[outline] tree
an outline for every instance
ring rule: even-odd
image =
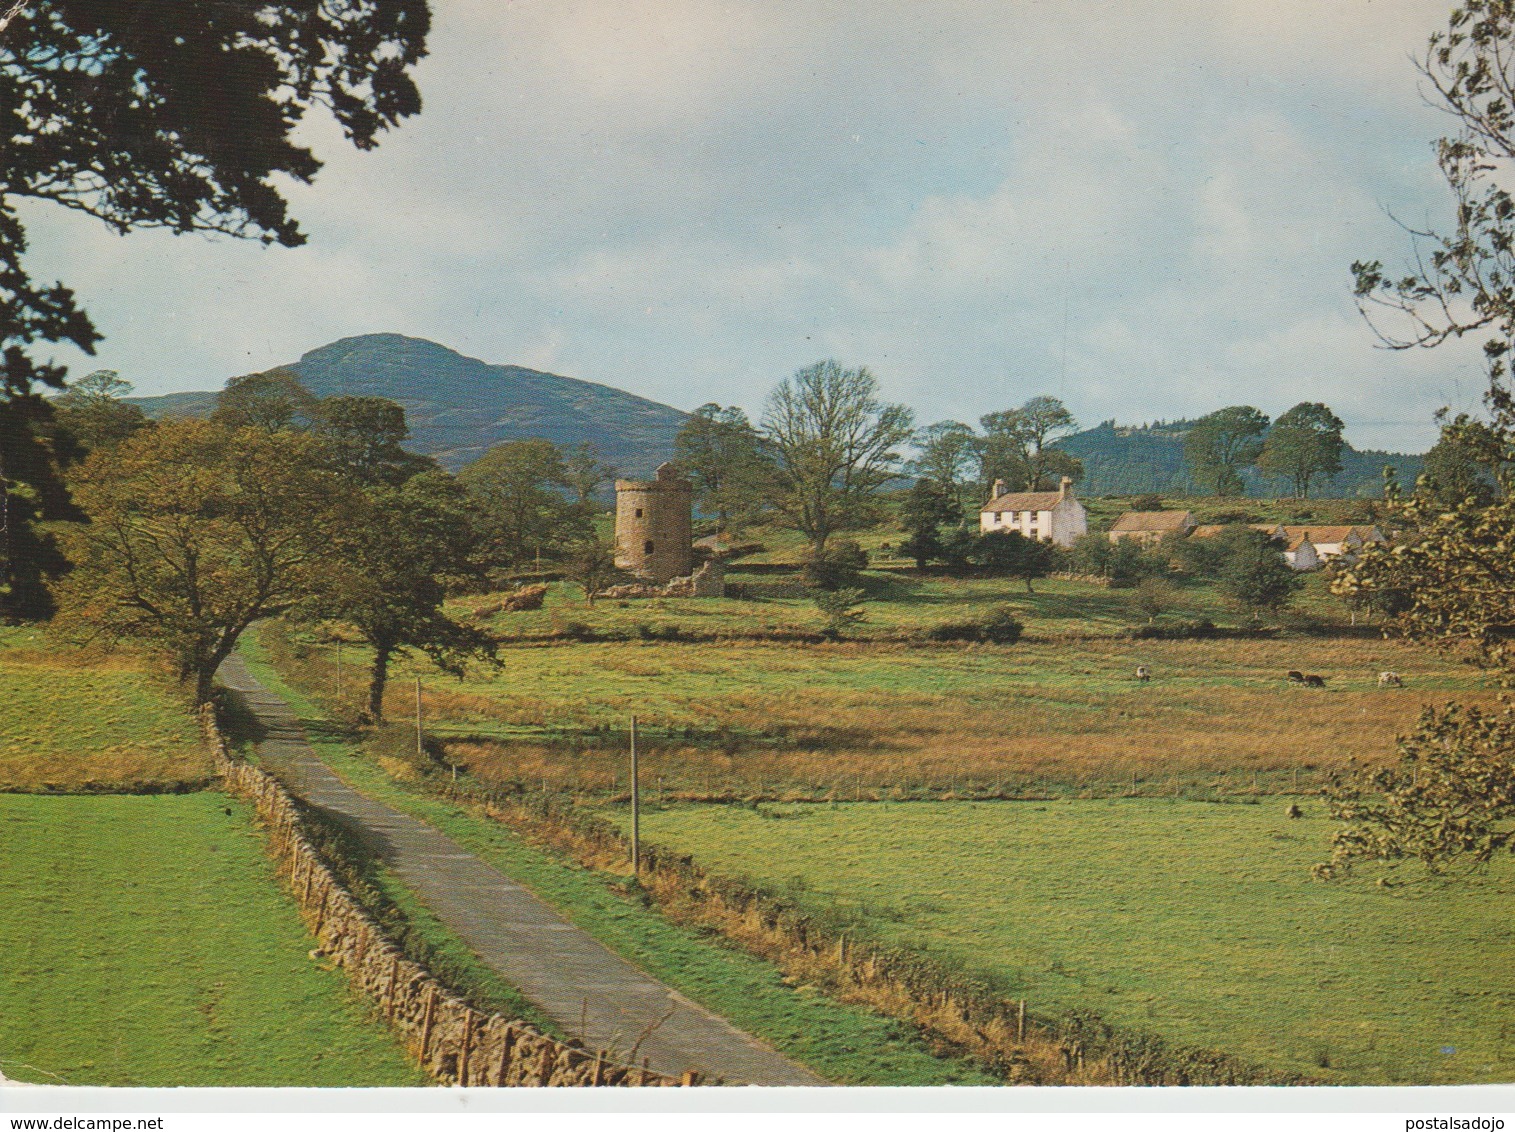
[[[912,436],[910,409],[878,401],[876,381],[866,368],[848,369],[829,359],[802,370],[776,388],[768,399],[761,427],[776,457],[774,501],[785,521],[808,538],[813,552],[820,555],[832,534],[868,525],[878,516],[877,491],[896,474],[900,456],[893,450]]]
[[[1051,572],[1056,560],[1056,551],[1051,543],[1025,537],[1019,531],[990,531],[981,536],[974,553],[975,560],[993,571],[1023,580],[1028,593],[1034,592],[1032,584],[1034,578],[1044,577]]]
[[[902,543],[900,549],[902,553],[915,559],[918,570],[925,571],[929,560],[942,558],[944,549],[940,533],[941,526],[961,521],[961,511],[938,483],[926,478],[920,478],[905,496],[900,509],[900,522],[908,537]]]
[[[1056,435],[1076,431],[1077,420],[1059,399],[1048,396],[1031,397],[1021,408],[988,413],[979,421],[985,433],[982,443],[982,475],[985,485],[1003,479],[1011,490],[1053,490],[1064,474],[1077,481],[1083,475],[1082,463],[1067,453],[1048,446]]]
[[[587,515],[594,511],[593,497],[602,485],[614,477],[616,469],[599,461],[597,449],[591,442],[583,441],[564,460],[564,481],[573,493],[580,509]]]
[[[1218,496],[1234,496],[1243,494],[1244,486],[1239,471],[1254,464],[1263,450],[1262,436],[1269,424],[1269,417],[1251,406],[1231,406],[1212,413],[1195,422],[1183,435],[1183,449],[1195,481]]]
[[[1282,610],[1303,585],[1303,579],[1289,566],[1278,543],[1262,532],[1246,527],[1237,526],[1228,528],[1215,536],[1223,555],[1215,577],[1220,593],[1248,612],[1255,622],[1264,612],[1276,613]]]
[[[763,509],[765,489],[771,480],[772,464],[761,437],[740,408],[707,403],[693,412],[675,438],[675,458],[685,470],[694,486],[695,502],[702,512],[715,514],[720,531],[747,524]]]
[[[1425,495],[1444,507],[1455,507],[1471,502],[1475,506],[1486,506],[1497,498],[1500,473],[1509,461],[1506,444],[1491,426],[1466,414],[1459,414],[1449,423],[1442,412],[1438,418],[1441,424],[1439,440],[1424,456],[1422,475],[1416,486],[1417,493]]]
[[[43,526],[43,521],[77,518],[57,470],[58,463],[53,442],[48,437],[52,411],[45,398],[33,393],[11,395],[7,401],[0,391],[0,621],[42,620],[54,611],[54,600],[48,585],[63,575],[68,566],[54,533]]]
[[[1176,605],[1178,598],[1177,592],[1169,582],[1161,577],[1152,576],[1141,579],[1133,594],[1133,602],[1139,611],[1146,617],[1149,624],[1155,623],[1156,618]]]
[[[333,396],[312,404],[311,431],[322,443],[335,468],[364,486],[397,485],[420,473],[436,469],[435,460],[405,452],[401,443],[410,435],[403,407],[389,399],[367,396]]]
[[[0,43],[0,104],[7,108],[0,131],[0,423],[3,520],[9,533],[1,584],[8,613],[38,612],[40,581],[56,571],[48,537],[34,526],[61,491],[52,462],[33,458],[52,411],[34,389],[64,387],[64,367],[35,361],[28,350],[39,342],[67,342],[92,355],[100,336],[68,286],[35,281],[26,269],[27,232],[17,205],[26,200],[49,202],[98,218],[119,233],[144,228],[215,232],[296,246],[305,240],[281,195],[280,181],[310,182],[320,167],[313,154],[290,137],[313,106],[331,114],[352,144],[370,149],[380,132],[420,110],[420,99],[409,72],[424,54],[430,16],[425,0],[276,0],[255,4],[188,4],[174,0],[139,0],[133,3],[35,3],[16,9]]]
[[[584,594],[586,604],[592,608],[597,595],[620,578],[622,574],[615,563],[615,553],[613,545],[599,538],[589,537],[578,540],[571,545],[565,557],[565,572],[569,579],[579,584]]]
[[[490,559],[507,566],[519,565],[559,543],[570,541],[582,532],[584,518],[565,499],[560,489],[566,486],[567,470],[560,450],[544,438],[499,443],[459,473],[459,480],[481,510],[480,522],[487,535]]]
[[[123,401],[133,390],[132,384],[120,378],[115,371],[97,370],[68,385],[66,392],[53,401],[53,416],[56,428],[81,454],[117,443],[151,423],[141,408]]]
[[[319,416],[318,399],[306,389],[295,372],[282,368],[232,378],[218,395],[211,419],[228,428],[256,428],[271,432],[295,429],[302,430],[313,427]]]
[[[350,495],[340,524],[334,526],[331,562],[320,574],[315,592],[298,610],[307,617],[341,621],[353,626],[372,650],[366,712],[373,721],[382,721],[385,689],[392,659],[412,649],[423,651],[442,671],[461,676],[468,658],[492,659],[496,647],[486,633],[456,622],[443,611],[447,579],[467,574],[477,538],[471,522],[467,497],[450,475],[434,468],[392,485],[381,476],[362,484],[362,490]]]
[[[917,431],[914,441],[919,451],[911,466],[916,475],[934,484],[957,512],[941,522],[960,520],[975,501],[972,497],[976,490],[975,479],[982,456],[980,440],[969,426],[957,421],[942,421]]]
[[[176,662],[181,678],[192,680],[197,703],[210,702],[216,668],[233,650],[242,632],[255,621],[291,609],[319,592],[334,562],[329,533],[361,502],[357,492],[329,470],[317,441],[307,436],[250,429],[232,430],[208,421],[171,421],[133,435],[113,449],[96,451],[82,464],[73,480],[75,498],[89,519],[68,532],[67,549],[75,566],[60,591],[65,621],[84,634],[111,642],[135,638],[163,651]]]
[[[1307,498],[1311,481],[1318,476],[1328,477],[1342,471],[1341,454],[1344,446],[1342,421],[1324,404],[1303,402],[1283,413],[1273,424],[1267,435],[1257,461],[1260,471],[1290,479],[1296,497]]]

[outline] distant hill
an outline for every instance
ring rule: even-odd
[[[1150,493],[1180,497],[1196,494],[1182,450],[1182,435],[1195,422],[1184,420],[1135,426],[1118,426],[1112,421],[1059,440],[1055,444],[1084,462],[1085,476],[1078,489],[1084,496],[1123,495]],[[1401,482],[1408,485],[1422,472],[1422,456],[1369,450],[1360,452],[1348,446],[1342,453],[1343,471],[1324,483],[1317,479],[1311,489],[1312,495],[1330,498],[1370,498],[1380,496],[1383,485],[1382,470],[1386,465],[1395,467]],[[1247,496],[1266,497],[1291,494],[1289,484],[1248,469],[1243,472]]]
[[[688,415],[677,409],[604,385],[510,365],[492,365],[429,341],[395,334],[375,334],[343,339],[309,352],[288,367],[318,397],[341,395],[386,397],[404,406],[411,432],[407,448],[433,457],[454,472],[501,441],[541,437],[568,449],[586,440],[594,445],[601,460],[616,467],[622,475],[645,476],[673,456],[673,439]],[[195,392],[132,400],[151,416],[206,416],[214,408],[215,393]]]

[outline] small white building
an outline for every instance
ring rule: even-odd
[[[1086,510],[1073,494],[1071,477],[1063,477],[1058,491],[1005,493],[1003,481],[995,481],[991,498],[980,510],[980,527],[982,532],[1016,531],[1028,538],[1051,542],[1059,546],[1068,547],[1088,530]]]
[[[1322,559],[1316,546],[1302,534],[1291,537],[1286,535],[1284,539],[1284,557],[1292,569],[1302,572],[1314,570],[1322,566]]]
[[[1385,544],[1388,540],[1376,526],[1348,525],[1310,527],[1287,525],[1283,528],[1287,539],[1291,543],[1296,539],[1302,537],[1312,543],[1321,563],[1339,556],[1353,556],[1367,544]]]

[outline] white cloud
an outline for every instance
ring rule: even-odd
[[[151,236],[115,239],[73,216],[35,224],[38,263],[75,284],[109,336],[100,357],[150,392],[197,387],[286,360],[340,335],[385,329],[428,337],[493,361],[518,362],[621,386],[688,408],[710,399],[757,407],[766,389],[794,369],[831,353],[870,367],[926,420],[977,415],[1042,391],[1064,395],[1086,419],[1175,417],[1240,398],[1277,411],[1309,394],[1357,421],[1424,421],[1446,388],[1477,387],[1476,358],[1378,353],[1351,308],[1346,266],[1356,257],[1395,259],[1404,244],[1385,208],[1416,218],[1442,210],[1426,143],[1446,124],[1419,102],[1409,57],[1446,18],[1444,0],[1104,3],[957,0],[860,6],[835,0],[438,0],[434,52],[421,71],[426,110],[366,155],[345,148],[328,125],[305,130],[328,164],[314,185],[289,192],[312,241],[295,251]],[[1374,426],[1373,443],[1424,443],[1429,426]]]

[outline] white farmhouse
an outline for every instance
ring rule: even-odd
[[[1074,540],[1087,533],[1087,517],[1084,507],[1073,495],[1071,478],[1063,476],[1059,489],[1054,492],[1027,492],[1005,493],[1003,481],[995,480],[991,499],[981,508],[980,525],[982,532],[1017,531],[1028,538],[1051,542],[1062,547],[1071,546]]]

